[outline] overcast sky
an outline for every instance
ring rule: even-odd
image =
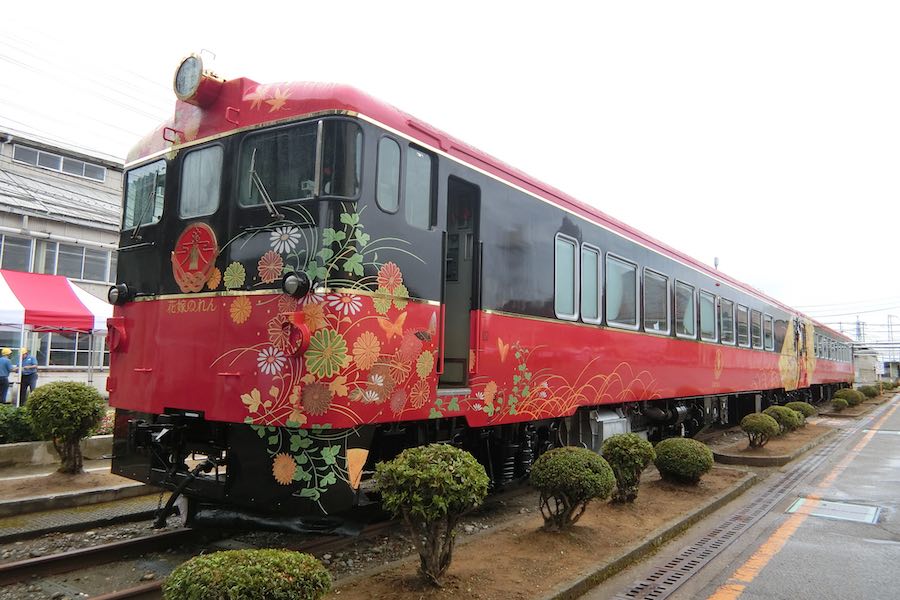
[[[246,76],[260,82],[299,80],[332,81],[354,85],[710,264],[719,256],[721,270],[829,323],[867,321],[867,339],[888,338],[888,315],[895,315],[895,338],[900,339],[900,207],[900,3],[895,1],[617,2],[455,2],[290,2],[280,14],[277,3],[174,2],[40,4],[18,3],[3,8],[4,34],[0,38],[0,125],[29,131],[119,157],[145,133],[173,112],[171,81],[180,57],[203,48],[215,53],[214,69],[225,78]]]

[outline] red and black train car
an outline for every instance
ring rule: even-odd
[[[596,447],[610,431],[643,431],[651,438],[691,434],[711,423],[733,423],[745,413],[791,397],[823,399],[852,378],[849,340],[760,293],[351,87],[308,83],[259,84],[248,79],[222,80],[203,70],[199,57],[189,57],[178,70],[174,118],[142,141],[128,159],[117,284],[112,290],[110,400],[117,409],[114,472],[139,480],[178,489],[193,501],[256,511],[299,515],[337,512],[359,502],[361,485],[375,463],[411,445],[440,441],[471,449],[499,485],[527,472],[537,452],[560,443]],[[211,459],[197,468],[187,459],[197,452]]]

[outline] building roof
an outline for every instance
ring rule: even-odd
[[[11,163],[9,158],[5,157],[0,164],[0,209],[12,212],[107,229],[117,229],[120,223],[121,203],[121,190],[116,187],[95,184],[49,170]],[[112,163],[59,147],[55,147],[23,136],[16,136],[15,141],[27,146],[52,151],[65,156],[90,160],[110,169],[121,170],[121,163]]]

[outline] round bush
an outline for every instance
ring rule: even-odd
[[[748,435],[750,447],[762,447],[768,442],[770,438],[779,435],[780,431],[780,427],[777,421],[769,415],[762,413],[753,413],[745,416],[740,423],[741,429]]]
[[[382,496],[382,506],[396,516],[401,516],[413,532],[413,539],[420,556],[420,572],[427,581],[437,585],[450,565],[455,538],[455,529],[461,516],[481,503],[487,494],[489,480],[483,466],[468,452],[447,444],[433,444],[425,446],[408,448],[391,461],[380,463],[376,466],[375,483]]]
[[[541,512],[544,518],[544,527],[549,530],[562,530],[574,524],[583,514],[592,499],[605,499],[609,497],[615,484],[615,477],[611,468],[605,459],[592,451],[585,448],[567,446],[552,449],[542,454],[534,464],[531,471],[530,482],[540,493]]]
[[[222,551],[194,557],[176,568],[163,584],[163,596],[165,600],[242,600],[246,599],[273,600],[314,600],[322,597],[330,590],[332,582],[330,573],[319,561],[309,554],[277,549],[247,549]]]
[[[632,502],[637,498],[641,474],[655,457],[653,446],[646,440],[634,433],[612,435],[602,445],[601,453],[603,457],[611,467],[616,481],[616,491],[612,499],[617,502]]]
[[[669,438],[658,443],[655,448],[656,456],[654,463],[663,479],[674,482],[695,484],[699,482],[700,478],[712,468],[713,462],[712,452],[705,444],[689,438]]]
[[[866,385],[860,387],[858,391],[862,393],[866,398],[873,398],[877,397],[880,393],[878,387],[870,385]]]
[[[840,390],[839,390],[834,394],[834,398],[837,398],[845,400],[849,406],[855,406],[861,403],[865,400],[865,396],[860,391],[850,388],[845,388]]]
[[[36,435],[33,430],[24,408],[16,408],[10,405],[4,404],[0,404],[0,444],[33,441],[37,439]]]
[[[804,422],[804,418],[802,413],[793,410],[784,406],[770,406],[762,412],[772,417],[778,424],[782,433],[793,431],[802,426]]]
[[[96,389],[86,384],[74,382],[53,382],[37,387],[30,395],[25,409],[35,432],[40,438],[52,441],[62,460],[61,473],[78,473],[82,471],[82,458],[79,442],[97,426],[105,411],[104,401]]]
[[[788,402],[785,406],[790,409],[801,413],[807,418],[815,416],[818,414],[816,408],[812,405],[806,402],[795,401],[793,402]]]
[[[847,408],[848,404],[847,400],[840,398],[836,398],[832,400],[832,407],[834,411],[839,412]]]

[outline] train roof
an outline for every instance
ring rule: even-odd
[[[247,78],[239,78],[224,82],[216,100],[205,108],[177,100],[173,117],[141,140],[129,153],[125,166],[163,154],[175,147],[194,144],[227,134],[281,122],[288,122],[304,116],[339,112],[358,115],[394,130],[421,143],[580,216],[593,221],[636,242],[688,265],[714,278],[759,297],[793,314],[802,314],[752,287],[718,271],[664,243],[549,185],[538,180],[492,156],[477,149],[387,103],[351,86],[341,84],[308,82],[285,82],[261,84]],[[850,338],[813,320],[816,326],[849,343]]]

